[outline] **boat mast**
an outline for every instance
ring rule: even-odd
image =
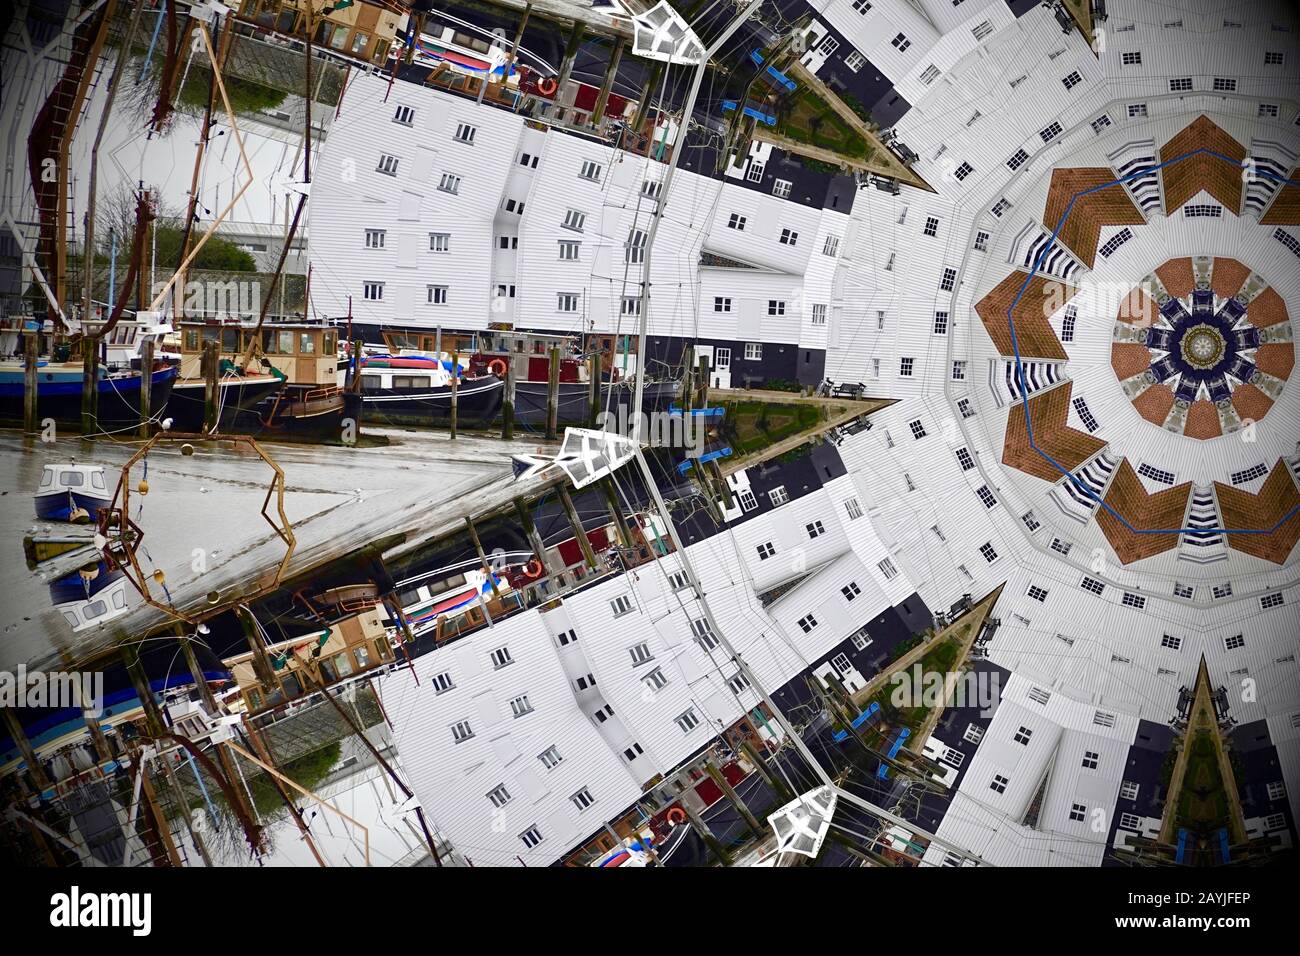
[[[246,368],[260,344],[260,334],[269,308],[281,279],[289,251],[296,234],[307,199],[307,192],[304,188],[300,194],[270,285],[263,298],[257,323],[241,358],[240,368]],[[304,184],[311,183],[312,75],[312,38],[323,14],[318,12],[313,0],[308,0],[307,9],[305,56],[304,111],[304,158],[303,162]],[[304,313],[306,318],[309,305],[305,304]]]
[[[92,313],[95,270],[95,238],[98,160],[99,151],[135,35],[144,4],[136,4],[126,34],[121,43],[91,152],[87,201],[84,222],[84,247],[83,260],[84,286],[82,314],[83,330]],[[111,308],[112,290],[109,295]]]
[[[189,254],[198,203],[199,181],[206,153],[206,148],[212,133],[213,117],[217,88],[217,71],[223,67],[232,39],[229,18],[220,27],[217,43],[217,57],[210,73],[206,105],[194,164],[187,208],[180,247],[180,260],[173,297],[175,318],[179,320],[184,314],[184,293],[187,271],[186,262]]]

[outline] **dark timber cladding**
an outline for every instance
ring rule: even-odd
[[[675,369],[683,366],[687,349],[700,346],[731,349],[730,382],[732,388],[759,387],[765,382],[793,381],[803,385],[819,385],[825,376],[826,354],[824,349],[800,347],[796,342],[771,342],[754,340],[688,339],[680,336],[647,336],[647,366],[655,373],[663,372],[662,366]],[[760,356],[751,359],[746,357],[746,345],[761,344]]]

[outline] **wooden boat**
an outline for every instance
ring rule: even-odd
[[[50,418],[59,425],[80,426],[83,386],[83,367],[81,362],[54,362],[42,359],[37,365],[37,417],[40,422]],[[97,423],[101,433],[127,429],[140,423],[140,401],[144,378],[139,370],[110,370],[100,367],[97,382]],[[23,362],[0,362],[0,420],[21,423],[24,417],[25,368]],[[149,377],[150,407],[154,415],[166,405],[177,377],[176,369],[165,365],[155,365]]]
[[[392,423],[425,425],[446,423],[450,419],[452,371],[450,357],[425,355],[370,355],[363,357],[360,381],[363,422],[380,424]],[[467,375],[465,365],[461,362],[455,373],[459,377],[456,396],[458,426],[486,425],[496,418],[501,408],[505,382],[493,374]]]
[[[195,319],[181,321],[181,376],[168,409],[173,431],[201,431],[204,418],[207,385],[201,373],[201,355],[206,342],[219,342],[219,430],[256,434],[332,438],[340,437],[346,410],[345,396],[338,383],[337,333],[334,327],[313,323],[265,323],[260,332],[250,320]],[[251,349],[252,358],[248,365],[241,366]]]

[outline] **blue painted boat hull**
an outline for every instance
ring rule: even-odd
[[[104,432],[128,428],[139,423],[142,376],[132,375],[118,378],[101,378],[97,384],[99,429]],[[80,426],[83,384],[81,378],[48,372],[38,374],[37,401],[37,415],[39,422],[51,418],[57,425]],[[0,379],[0,420],[22,423],[24,416],[24,386],[22,380],[14,381],[8,375]],[[150,389],[150,409],[155,414],[165,407],[177,375],[174,366],[153,371]]]
[[[70,492],[66,490],[35,496],[35,510],[38,518],[49,521],[68,521],[72,511],[78,508],[85,510],[93,519],[98,508],[107,507],[109,499],[77,492]]]

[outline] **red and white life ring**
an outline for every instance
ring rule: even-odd
[[[505,377],[508,367],[506,361],[500,357],[490,360],[487,367],[490,372],[498,377]]]
[[[545,77],[537,83],[538,90],[542,95],[549,96],[554,94],[558,87],[557,81],[552,77]]]
[[[538,578],[542,575],[543,568],[540,561],[535,558],[528,563],[523,572],[525,578],[530,580]]]
[[[681,807],[673,806],[666,815],[667,822],[676,825],[687,821],[687,817],[684,811]]]

